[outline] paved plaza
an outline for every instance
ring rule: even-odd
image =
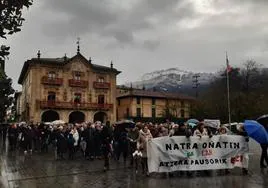
[[[146,177],[140,174],[136,175],[133,169],[128,166],[129,165],[124,166],[123,162],[119,163],[119,164],[112,160],[111,170],[107,172],[103,172],[103,160],[87,161],[79,157],[73,161],[66,160],[62,161],[55,161],[53,150],[46,154],[34,153],[31,155],[24,156],[23,152],[9,152],[7,146],[1,146],[1,156],[0,160],[1,174],[1,183],[0,187],[34,188],[81,188],[85,187],[108,188],[163,188],[167,187],[200,188],[216,188],[229,188],[233,187],[238,188],[268,188],[268,169],[260,170],[259,165],[259,155],[260,153],[258,145],[251,141],[250,146],[252,155],[250,157],[249,175],[243,176],[240,169],[233,169],[230,175],[221,175],[214,171],[208,176],[203,175],[191,177],[191,178],[185,176],[181,177],[176,176],[171,178],[164,174],[154,174],[149,177]]]

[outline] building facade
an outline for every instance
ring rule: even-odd
[[[22,90],[20,98],[20,115],[21,121],[34,122],[49,122],[60,119],[66,122],[75,123],[73,122],[94,121],[100,121],[104,122],[108,121],[112,122],[116,121],[116,77],[120,72],[114,68],[112,62],[109,68],[107,67],[93,64],[90,59],[88,60],[78,52],[74,57],[70,58],[65,57],[61,58],[40,58],[40,53],[38,53],[38,57],[25,62],[19,78],[18,83],[22,85]]]
[[[162,118],[168,118],[172,117],[180,119],[189,118],[191,113],[191,105],[195,100],[195,98],[174,93],[154,91],[135,89],[130,89],[126,90],[125,88],[119,88],[117,96],[117,112],[118,112],[117,116],[118,120],[126,119],[130,118],[135,119],[150,119],[152,120]]]

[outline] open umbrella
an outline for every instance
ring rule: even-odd
[[[116,125],[124,128],[134,128],[135,126],[135,122],[134,122],[130,120],[123,120],[118,122],[117,121]]]
[[[187,124],[191,123],[194,124],[198,124],[199,122],[199,120],[195,119],[190,119],[186,121]]]
[[[266,129],[268,132],[268,114],[264,115],[263,115],[258,118],[257,117],[257,122],[258,122],[263,125]]]
[[[252,120],[245,120],[244,124],[244,128],[248,135],[248,136],[252,138],[256,141],[261,144],[268,144],[268,134],[264,127],[256,121]]]
[[[194,123],[188,123],[188,125],[192,128],[196,127],[198,125]]]
[[[56,120],[51,123],[54,125],[61,125],[66,123],[62,120]]]

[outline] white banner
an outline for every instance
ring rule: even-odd
[[[211,138],[204,136],[201,138],[197,137],[193,137],[187,138],[185,136],[163,137],[156,138],[149,141],[147,146],[148,164],[149,172],[161,172],[184,171],[202,170],[223,169],[230,169],[235,167],[248,168],[248,153],[249,149],[248,144],[244,136],[224,135],[218,135]]]

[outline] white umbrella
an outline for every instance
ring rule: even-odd
[[[24,122],[20,122],[19,125],[20,126],[26,125],[28,123]]]
[[[62,120],[56,120],[51,123],[54,125],[59,125],[64,124],[66,123]]]

